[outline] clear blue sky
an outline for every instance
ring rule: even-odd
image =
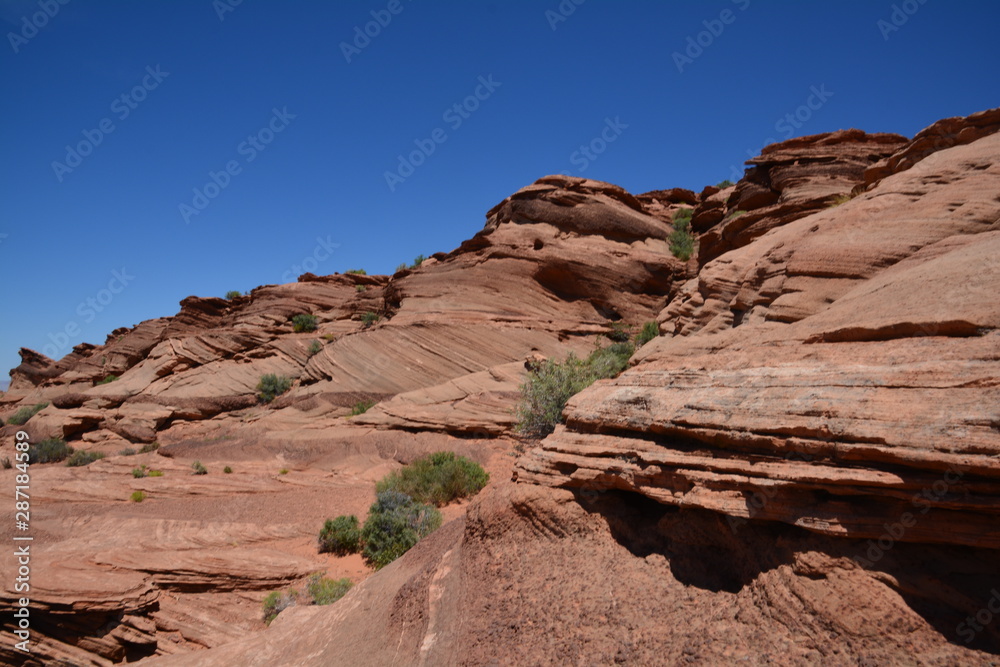
[[[917,1],[893,2],[630,1],[442,2],[427,0],[316,1],[212,0],[106,1],[0,0],[2,199],[0,259],[6,270],[0,348],[0,369],[16,367],[20,346],[62,354],[81,341],[100,343],[113,328],[173,313],[187,295],[216,295],[294,279],[297,265],[324,274],[359,267],[382,274],[419,254],[450,250],[482,228],[484,212],[507,195],[545,174],[564,172],[616,183],[635,193],[675,186],[697,189],[728,177],[768,141],[852,127],[910,135],[937,119],[998,106],[1000,2]],[[420,149],[434,148],[411,173],[397,158]],[[223,188],[207,187],[212,199],[197,199],[212,171]],[[345,50],[369,21],[373,36]],[[588,158],[578,149],[593,142],[595,152]],[[796,128],[784,117],[799,112]]]

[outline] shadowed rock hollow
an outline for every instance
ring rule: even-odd
[[[85,468],[33,467],[41,557],[36,563],[39,660],[100,665],[146,657],[149,665],[678,664],[997,664],[1000,628],[988,606],[1000,583],[1000,317],[1000,114],[994,110],[934,124],[914,139],[850,130],[792,140],[766,148],[738,184],[724,190],[662,190],[635,196],[611,184],[563,176],[544,177],[489,210],[485,228],[458,248],[392,276],[303,276],[295,284],[261,287],[236,300],[185,298],[180,314],[114,332],[103,346],[81,345],[58,363],[26,349],[3,402],[5,419],[20,406],[51,403],[25,424],[34,439],[55,435],[110,456]],[[461,452],[487,465],[493,481],[473,502],[446,508],[446,525],[372,577],[359,561],[315,554],[315,534],[324,517],[365,510],[380,475],[435,448]],[[662,334],[637,352],[628,370],[572,397],[562,426],[514,460],[513,412],[527,357],[587,353],[611,323],[656,319]],[[266,592],[296,583],[315,570],[364,580],[333,607],[290,607],[265,631],[259,605]],[[678,208],[693,208],[700,255],[683,264],[668,253],[669,222]],[[295,386],[267,407],[256,404],[254,387],[263,373],[288,374]],[[305,311],[318,317],[318,331],[294,334],[289,318]],[[138,461],[164,468],[162,479],[134,479],[127,473]],[[233,475],[186,475],[196,457],[215,470],[231,461]],[[155,440],[161,449],[134,457],[116,453]],[[379,401],[368,413],[344,419],[362,398]],[[131,489],[151,494],[141,506],[126,502]],[[0,430],[6,455],[17,427]],[[382,317],[370,328],[360,320],[367,311]]]

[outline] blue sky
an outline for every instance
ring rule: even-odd
[[[0,87],[2,214],[0,218],[0,260],[6,269],[0,369],[14,368],[21,345],[59,357],[81,342],[101,343],[112,329],[176,312],[180,299],[289,281],[308,268],[321,275],[358,267],[383,274],[419,255],[450,250],[482,228],[485,211],[518,188],[546,174],[562,172],[613,182],[635,193],[676,186],[697,189],[740,173],[742,162],[770,141],[852,127],[911,135],[935,120],[997,106],[1000,2],[773,2],[734,0],[697,2],[561,1],[516,2],[181,0],[112,1],[0,0]]]

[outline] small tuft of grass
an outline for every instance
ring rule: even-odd
[[[733,186],[734,184],[730,179],[726,179],[718,183],[717,183],[715,187],[722,189]]]
[[[279,475],[287,475],[289,472],[290,471],[286,468],[283,468],[279,470]]]
[[[146,465],[141,466],[133,469],[131,474],[135,478],[144,478],[148,476],[148,469]]]
[[[369,311],[362,314],[361,319],[364,328],[369,328],[380,320],[379,314]]]
[[[231,467],[227,465],[227,466],[224,467],[223,472],[226,474],[231,474],[233,471]]]
[[[82,467],[101,459],[105,458],[104,454],[99,452],[76,450],[68,457],[66,465],[70,467]]]
[[[360,285],[360,284],[355,286],[355,288],[356,292],[360,293],[361,292],[367,291],[368,287],[365,285]]]
[[[295,589],[290,589],[284,592],[272,592],[267,595],[262,604],[263,610],[263,620],[268,625],[285,609],[296,604],[299,593]]]
[[[158,442],[154,442],[145,444],[140,448],[139,452],[140,454],[152,452],[157,450],[160,446]]]
[[[408,265],[404,262],[404,263],[399,264],[395,269],[394,273],[399,273],[408,269]]]
[[[352,269],[348,270],[345,272],[346,274],[363,275],[367,275],[366,271],[362,268],[358,268],[360,269]]]
[[[231,290],[226,292],[225,298],[228,300],[232,300],[238,298],[242,296],[242,292],[235,290]]]
[[[164,475],[163,471],[157,470],[151,470],[147,473],[149,477],[163,477]]]
[[[642,346],[660,335],[659,326],[656,321],[646,321],[643,325],[640,331],[635,338],[635,345],[637,348]]]
[[[95,384],[100,385],[108,384],[115,381],[119,379],[119,376],[111,374],[107,376]]]
[[[310,358],[315,355],[319,353],[322,349],[322,343],[314,339],[310,344],[307,350],[308,355]]]
[[[26,406],[21,408],[10,417],[7,420],[7,424],[14,425],[23,425],[32,417],[40,411],[49,405],[49,403],[40,403],[33,406]]]
[[[130,497],[132,502],[141,503],[147,498],[147,494],[141,490],[137,490],[132,493]]]
[[[29,455],[29,464],[41,463],[61,462],[74,453],[74,449],[63,440],[58,438],[48,438],[30,446],[28,451]]]
[[[378,402],[370,400],[362,400],[355,404],[351,409],[350,416],[356,416],[362,414],[366,412]]]
[[[136,450],[131,447],[126,447],[122,449],[116,454],[119,456],[132,456],[137,454]]]
[[[409,268],[414,269],[418,268],[427,258],[422,253],[415,258],[413,262]]]
[[[204,475],[208,473],[207,469],[200,461],[196,460],[191,465],[194,475]]]
[[[316,573],[310,576],[307,586],[307,591],[312,600],[314,605],[329,605],[341,599],[353,586],[353,582],[346,578],[335,580],[323,577],[320,573]]]

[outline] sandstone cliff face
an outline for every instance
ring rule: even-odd
[[[83,469],[41,466],[46,538],[43,659],[99,664],[149,656],[152,665],[504,664],[997,664],[1000,622],[975,621],[1000,585],[1000,139],[996,110],[936,123],[913,139],[849,130],[769,146],[735,187],[656,191],[636,196],[607,183],[561,176],[544,177],[490,209],[484,230],[454,250],[394,276],[305,276],[293,285],[267,286],[237,300],[187,298],[179,315],[115,332],[103,347],[81,346],[58,363],[26,350],[5,404],[53,403],[27,423],[33,434],[61,433],[78,445],[107,451],[156,439],[165,446],[142,459],[167,471],[156,483],[126,477],[138,458],[113,456]],[[443,448],[462,452],[488,465],[494,480],[472,504],[447,509],[452,522],[330,607],[291,607],[265,632],[258,618],[263,593],[319,570],[365,577],[359,563],[316,557],[313,541],[322,517],[365,510],[374,478],[421,453]],[[638,351],[629,370],[572,398],[563,427],[513,460],[512,413],[527,356],[585,353],[611,320],[637,323],[656,318],[664,334]],[[669,222],[679,207],[694,208],[693,228],[701,234],[700,255],[685,266],[668,253]],[[256,406],[252,388],[266,371],[290,375],[297,385],[268,408]],[[181,475],[193,459],[235,463],[236,475],[204,479]],[[296,335],[287,320],[300,311],[318,315],[318,332]],[[132,488],[148,488],[159,501],[122,509]],[[345,421],[349,407],[362,398],[380,400],[369,412]],[[381,323],[364,329],[360,315],[381,313]],[[106,385],[92,385],[112,372],[122,377]]]

